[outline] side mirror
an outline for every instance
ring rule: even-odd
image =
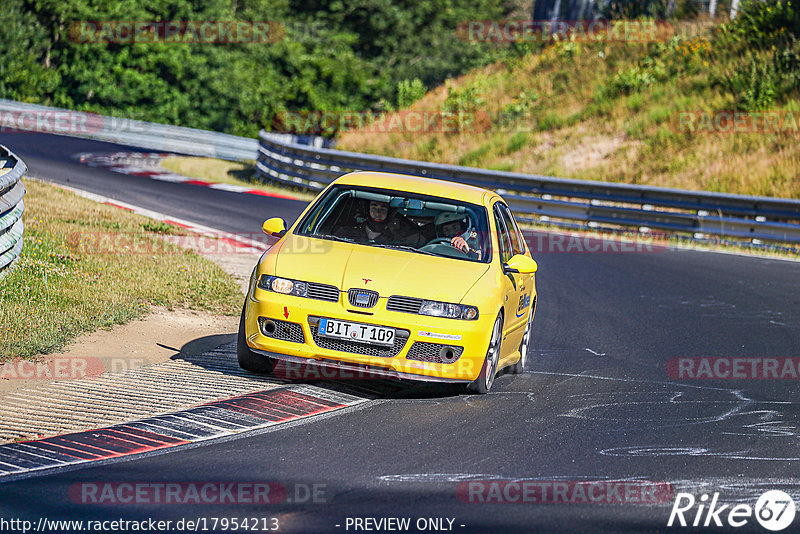
[[[503,265],[503,270],[505,274],[513,273],[526,274],[533,274],[537,272],[538,266],[535,260],[523,254],[517,254],[509,259],[507,263]]]
[[[262,228],[263,232],[269,235],[280,238],[286,233],[286,225],[285,221],[281,218],[271,218],[267,220],[263,223]]]

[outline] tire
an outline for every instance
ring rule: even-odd
[[[489,392],[494,382],[495,377],[498,371],[500,350],[502,342],[502,316],[498,316],[494,324],[491,337],[484,362],[479,375],[475,380],[467,386],[467,391],[478,394],[485,394]]]
[[[265,374],[271,373],[275,364],[275,360],[269,357],[260,355],[252,351],[246,342],[245,321],[245,314],[246,304],[243,308],[240,320],[237,339],[237,353],[239,366],[243,369],[254,373]]]
[[[519,361],[515,364],[509,367],[510,373],[513,374],[522,374],[528,359],[528,355],[527,355],[529,348],[533,317],[533,309],[531,309],[530,315],[528,320],[523,338],[520,344],[519,350],[521,355]]]

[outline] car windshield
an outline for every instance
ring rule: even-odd
[[[420,194],[353,186],[336,186],[319,199],[297,227],[296,234],[327,239],[347,241],[363,245],[402,250],[409,252],[453,258],[467,261],[488,262],[491,257],[490,242],[487,211],[483,206]]]

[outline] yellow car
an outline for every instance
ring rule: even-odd
[[[488,393],[499,370],[510,365],[512,372],[521,373],[525,365],[536,303],[535,273],[538,268],[507,205],[498,194],[484,189],[432,179],[377,172],[353,172],[334,181],[305,210],[289,230],[280,218],[266,220],[262,230],[280,240],[263,254],[253,272],[240,322],[237,353],[241,368],[255,372],[272,372],[280,360],[286,365],[312,363],[341,371],[416,380],[465,383],[471,392]]]

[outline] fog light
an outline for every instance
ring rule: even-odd
[[[440,349],[439,354],[441,360],[445,363],[450,363],[456,360],[456,356],[455,351],[452,347],[446,346]]]
[[[268,335],[272,335],[276,332],[276,327],[275,323],[271,320],[262,318],[261,327],[263,334]]]

